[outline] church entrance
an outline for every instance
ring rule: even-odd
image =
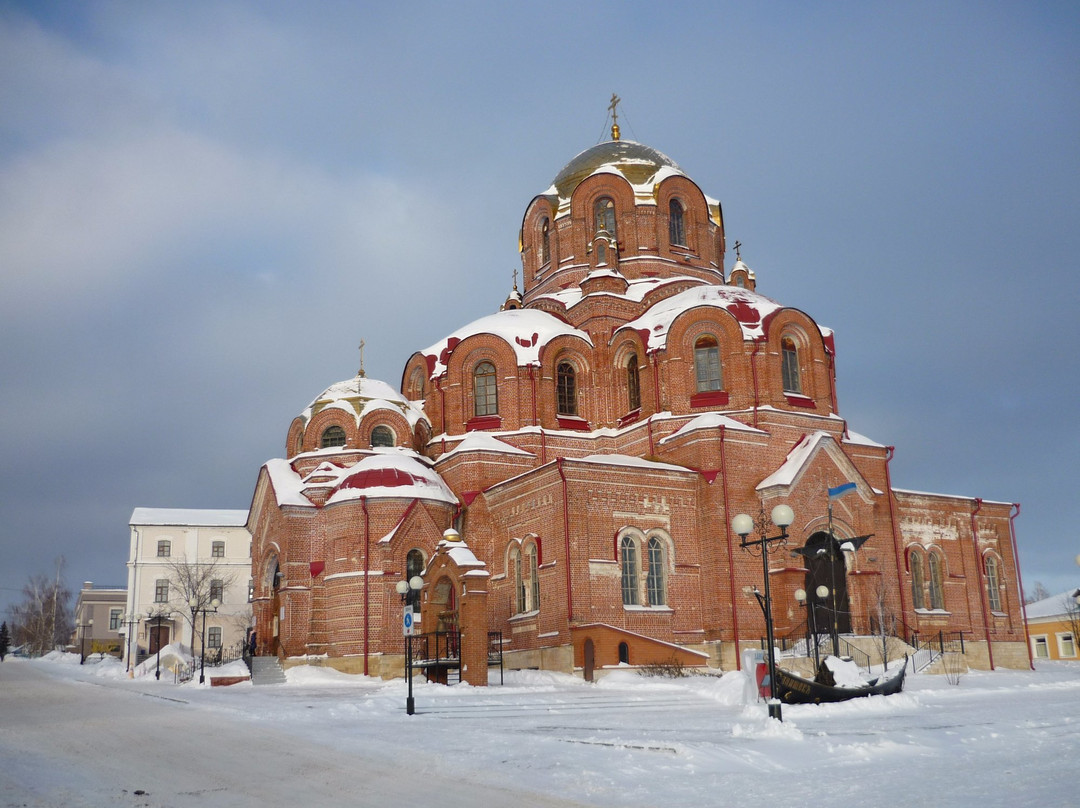
[[[836,539],[827,532],[817,532],[809,538],[802,552],[806,559],[807,571],[805,585],[808,602],[812,604],[812,611],[808,616],[812,631],[815,626],[818,633],[829,633],[842,634],[851,632],[851,618],[847,587],[846,566],[843,554]],[[822,597],[817,594],[819,587],[825,587],[827,593]]]
[[[170,626],[150,625],[149,630],[149,642],[148,651],[149,655],[154,655],[162,648],[169,644]]]

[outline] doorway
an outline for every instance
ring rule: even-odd
[[[847,587],[846,563],[838,541],[830,534],[824,531],[813,534],[807,541],[803,551],[807,569],[805,584],[808,599],[812,602],[813,613],[810,619],[812,625],[816,625],[819,632],[832,632],[842,634],[851,632],[851,618]],[[822,599],[815,594],[819,586],[828,588],[828,594]]]

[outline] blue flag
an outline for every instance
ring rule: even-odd
[[[828,489],[828,495],[829,499],[836,499],[856,489],[856,484],[853,482],[847,482],[836,487]]]

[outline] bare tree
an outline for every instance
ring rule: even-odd
[[[41,574],[32,576],[23,587],[23,601],[12,609],[13,624],[12,629],[13,638],[16,645],[24,646],[30,655],[41,655],[66,644],[73,630],[73,616],[70,609],[72,594],[63,583],[62,572],[64,561],[62,557],[56,560],[56,574],[52,580]]]
[[[1041,582],[1036,581],[1032,590],[1024,602],[1028,604],[1043,600],[1051,596],[1051,594]]]
[[[170,598],[169,607],[182,616],[191,629],[192,645],[190,652],[195,653],[195,637],[200,636],[196,623],[199,612],[214,611],[213,600],[222,598],[222,594],[234,582],[235,574],[228,571],[214,559],[207,561],[188,561],[178,558],[170,561],[167,565],[170,584],[170,594],[176,592],[175,596]]]
[[[1074,650],[1080,642],[1080,602],[1077,601],[1077,597],[1080,597],[1080,589],[1076,589],[1071,591],[1064,596],[1064,614],[1065,622],[1072,634]]]
[[[899,642],[896,637],[897,618],[889,602],[886,589],[883,582],[879,581],[877,588],[873,595],[874,599],[870,606],[871,612],[871,626],[878,638],[877,653],[883,666],[887,666],[889,661],[897,650]]]

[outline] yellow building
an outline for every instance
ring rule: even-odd
[[[1027,605],[1026,610],[1028,631],[1033,659],[1038,660],[1078,660],[1077,636],[1080,631],[1080,589],[1073,589]]]

